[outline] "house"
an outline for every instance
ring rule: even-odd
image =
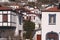
[[[14,37],[18,36],[22,36],[21,37],[22,40],[23,32],[23,28],[22,17],[20,13],[16,11],[18,9],[14,10],[8,7],[0,7],[0,39],[2,40],[6,40],[10,39],[12,36],[12,40],[15,40]],[[8,38],[9,39],[7,39],[7,38]]]
[[[35,19],[35,29],[33,33],[33,38],[31,39],[36,40],[41,40],[41,33],[42,35],[41,30],[42,30],[41,27],[41,14],[38,14]]]
[[[60,3],[58,7],[57,6],[49,8],[50,9],[42,10],[42,20],[41,18],[42,22],[41,20],[42,31],[41,40],[60,40]]]
[[[41,25],[40,27],[41,23],[41,20],[40,19],[41,13],[38,12],[40,12],[39,9],[35,8],[31,9],[27,8],[29,9],[24,8],[25,11],[23,13],[24,15],[23,16],[24,20],[29,20],[35,23],[35,29],[33,33],[33,38],[31,39],[35,40],[42,39],[40,38],[41,36]]]
[[[40,12],[39,9],[31,8],[27,8],[24,7],[23,11],[24,10],[22,14],[23,14],[24,21],[25,20],[29,20],[35,23],[35,30],[39,28],[41,22],[39,16],[40,16]]]

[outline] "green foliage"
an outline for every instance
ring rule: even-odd
[[[29,39],[31,35],[31,32],[27,32],[26,34],[26,38]]]
[[[35,24],[33,22],[29,21],[24,21],[24,25],[23,26],[25,32],[26,30],[26,34],[23,35],[25,35],[25,39],[26,37],[27,39],[32,38],[32,33],[35,28]]]
[[[23,27],[25,31],[33,31],[35,28],[35,24],[33,22],[29,21],[24,21],[24,23]]]

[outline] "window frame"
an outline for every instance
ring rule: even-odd
[[[22,22],[22,18],[24,18],[20,15],[18,17],[19,19],[19,23],[21,26]]]
[[[56,14],[49,14],[49,25],[56,25]],[[51,19],[52,21],[51,17],[53,17],[53,23],[52,23]]]

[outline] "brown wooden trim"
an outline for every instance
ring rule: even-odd
[[[3,17],[3,22],[8,22],[8,14],[3,14],[2,17],[3,15],[2,19]]]

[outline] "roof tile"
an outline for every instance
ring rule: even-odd
[[[50,12],[48,11],[55,12],[60,12],[60,8],[59,10],[58,7],[55,7],[51,8],[44,10],[41,11],[45,12]]]

